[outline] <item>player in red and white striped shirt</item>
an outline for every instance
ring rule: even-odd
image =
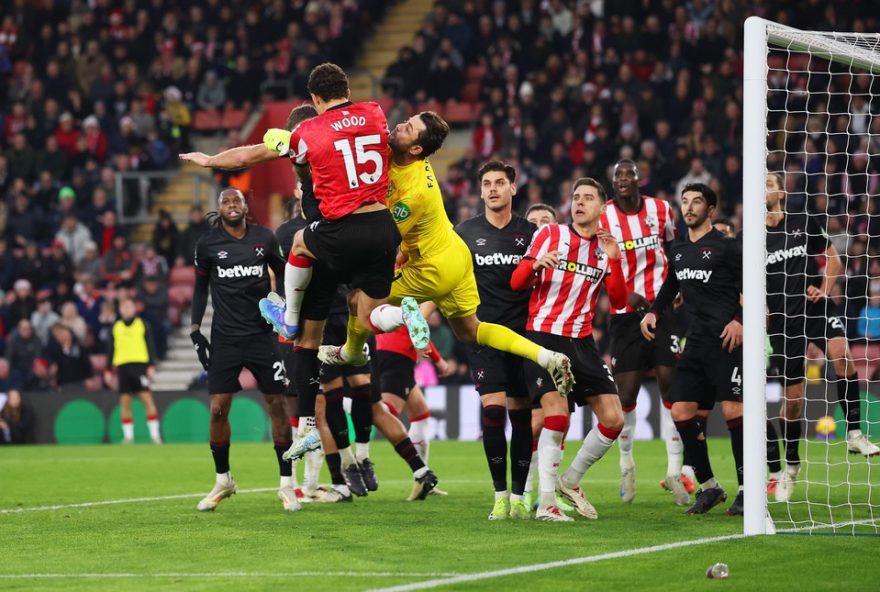
[[[666,277],[668,269],[666,250],[675,235],[671,206],[664,200],[639,195],[639,170],[633,161],[626,159],[618,162],[614,169],[614,199],[608,203],[599,225],[614,236],[621,250],[621,265],[630,297],[624,307],[612,308],[611,335],[612,372],[617,385],[624,416],[624,427],[619,437],[621,478],[619,495],[624,503],[631,503],[635,495],[635,465],[632,452],[636,422],[636,404],[644,373],[650,369],[654,369],[663,403],[660,412],[662,432],[666,435],[668,466],[667,474],[681,474],[682,445],[670,413],[669,395],[679,347],[679,340],[674,314],[663,315],[663,326],[658,328],[657,339],[652,342],[645,340],[639,328],[641,319],[655,299]],[[673,491],[676,503],[687,503],[687,491]],[[685,488],[693,489],[693,483],[683,474]]]
[[[547,225],[535,232],[530,249],[511,277],[511,287],[518,291],[533,286],[526,329],[528,337],[544,347],[565,353],[571,359],[576,383],[570,396],[580,405],[589,404],[598,418],[598,425],[589,432],[571,465],[563,475],[557,475],[562,454],[561,445],[569,423],[569,402],[556,391],[549,374],[536,364],[527,363],[525,370],[527,386],[533,399],[539,400],[544,413],[544,426],[538,445],[540,501],[536,519],[552,521],[572,521],[557,506],[554,493],[559,493],[571,501],[583,517],[597,519],[597,513],[581,492],[579,484],[587,469],[610,448],[623,427],[623,417],[617,390],[610,372],[602,360],[592,337],[592,321],[601,285],[605,284],[613,308],[620,308],[626,305],[627,293],[620,263],[620,251],[614,238],[605,230],[599,228],[599,219],[605,208],[605,192],[601,184],[591,178],[581,178],[574,182],[571,204],[572,225]]]

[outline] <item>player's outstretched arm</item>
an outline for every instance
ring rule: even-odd
[[[229,149],[214,155],[208,155],[201,152],[195,152],[178,154],[181,160],[193,162],[201,167],[224,169],[230,170],[244,168],[279,158],[280,154],[276,151],[271,151],[263,144],[253,144],[255,145],[242,146]]]

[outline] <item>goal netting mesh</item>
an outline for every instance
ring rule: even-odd
[[[778,532],[880,534],[880,456],[865,457],[865,442],[857,443],[860,431],[867,441],[880,441],[880,187],[880,34],[807,32],[768,23],[766,119],[767,129],[767,194],[780,183],[786,220],[782,237],[768,229],[766,237],[768,315],[767,336],[774,345],[767,372],[768,466],[768,503],[769,514]],[[812,303],[799,290],[821,289],[826,272],[835,272],[834,250],[840,255],[840,275],[827,286],[831,298]],[[798,365],[791,362],[803,355],[804,404],[801,412],[796,401],[788,400]],[[802,261],[803,285],[792,272],[793,261]],[[784,277],[774,277],[771,268],[785,268]],[[800,301],[806,300],[803,319],[798,319]],[[744,273],[752,273],[747,262]]]

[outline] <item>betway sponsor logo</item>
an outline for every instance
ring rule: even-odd
[[[224,278],[257,277],[263,277],[264,270],[264,266],[260,265],[246,266],[240,265],[236,265],[232,267],[217,267],[218,278]]]
[[[659,236],[655,235],[648,236],[640,237],[630,240],[622,241],[618,241],[620,248],[627,251],[631,251],[639,249],[644,249],[649,250],[654,249],[658,249],[660,246]]]
[[[708,283],[713,271],[709,270],[696,270],[687,268],[676,271],[676,276],[679,281],[688,280],[694,280],[701,281],[704,283]]]
[[[807,256],[807,250],[805,245],[798,246],[787,249],[780,249],[767,254],[766,264],[770,265],[785,261],[794,258]]]
[[[557,267],[558,270],[573,273],[584,276],[593,283],[601,281],[605,274],[605,270],[574,261],[561,260]]]
[[[475,261],[477,266],[504,265],[518,265],[522,259],[522,255],[510,254],[496,253],[486,255],[475,254]]]

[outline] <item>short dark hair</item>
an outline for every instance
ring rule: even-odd
[[[308,82],[308,89],[311,94],[325,101],[336,99],[347,99],[349,96],[349,84],[348,79],[344,71],[338,65],[327,62],[317,66],[311,71]]]
[[[784,175],[780,172],[768,172],[768,176],[775,178],[777,185],[780,190],[784,190]]]
[[[637,163],[631,159],[626,158],[620,160],[615,163],[614,167],[615,169],[623,165],[631,166],[636,172],[638,174],[639,169]]]
[[[529,214],[536,211],[546,211],[552,214],[555,220],[557,217],[557,213],[555,209],[551,206],[547,204],[541,203],[535,203],[528,207],[525,213],[525,217],[528,218]]]
[[[596,188],[600,198],[603,202],[607,201],[607,194],[602,184],[594,178],[588,177],[580,177],[573,183],[572,192],[573,193],[581,186],[591,186]]]
[[[314,106],[310,104],[303,104],[294,108],[289,115],[286,122],[285,127],[288,131],[292,131],[301,123],[306,120],[317,116],[318,113]]]
[[[513,166],[499,160],[492,160],[487,162],[479,169],[478,178],[481,180],[486,173],[491,172],[501,172],[505,174],[510,183],[515,183],[516,171]]]
[[[439,115],[432,111],[424,111],[418,115],[426,127],[426,129],[420,133],[415,143],[423,148],[420,158],[426,158],[432,155],[441,147],[449,132],[449,126]]]
[[[710,207],[717,207],[718,203],[718,198],[715,192],[705,183],[689,183],[682,190],[682,196],[687,192],[699,192]]]

